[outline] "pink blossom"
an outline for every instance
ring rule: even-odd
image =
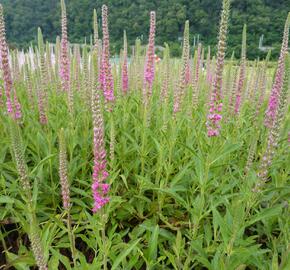
[[[13,85],[11,70],[9,63],[9,59],[8,54],[9,54],[8,47],[6,42],[5,25],[3,13],[3,8],[1,4],[0,6],[0,46],[1,64],[1,68],[3,72],[4,88],[6,97],[6,101],[7,111],[12,117],[13,112],[14,112],[14,116],[13,116],[15,119],[19,119],[22,117],[21,112],[21,106],[19,102],[18,102],[16,90]],[[12,90],[14,96],[13,103],[12,100],[11,96],[12,94]]]
[[[213,85],[213,89],[211,95],[209,107],[210,114],[208,115],[206,124],[208,131],[208,137],[219,136],[219,129],[221,128],[219,123],[222,118],[220,114],[222,110],[223,105],[222,100],[222,81],[224,62],[226,46],[226,37],[228,27],[228,23],[230,4],[230,0],[223,0],[223,7],[221,15],[220,29],[219,36],[218,46],[217,61],[215,75]],[[216,115],[213,118],[212,115]]]
[[[107,165],[106,157],[106,153],[104,139],[104,126],[103,117],[101,109],[99,90],[92,90],[92,105],[93,131],[94,136],[93,139],[93,143],[94,161],[92,179],[93,177],[92,189],[93,197],[94,201],[93,212],[97,212],[101,208],[107,203],[109,202],[109,197],[106,196],[109,190],[110,185],[103,182],[108,178],[109,174],[106,169],[106,163]]]
[[[282,44],[279,58],[278,63],[278,67],[276,73],[275,80],[272,89],[271,94],[266,112],[265,121],[265,126],[269,128],[272,127],[276,117],[279,102],[279,98],[283,83],[284,70],[285,66],[285,57],[287,52],[288,46],[289,32],[290,14],[289,14],[286,21],[284,31]]]
[[[217,129],[208,129],[208,137],[212,137],[220,135],[219,134],[219,130]]]

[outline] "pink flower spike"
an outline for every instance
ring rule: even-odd
[[[150,25],[149,42],[146,55],[145,69],[144,74],[143,91],[143,95],[144,101],[146,104],[148,99],[152,94],[152,88],[155,75],[155,57],[154,59],[155,52],[154,54],[155,48],[155,37],[156,19],[156,15],[155,11],[151,11],[150,14]]]
[[[103,39],[103,43],[102,60],[101,73],[102,73],[101,77],[101,81],[103,85],[103,91],[106,102],[112,103],[115,99],[114,92],[114,85],[111,67],[110,62],[110,52],[109,47],[110,49],[109,40],[108,19],[108,9],[106,5],[102,5],[102,19]]]
[[[223,105],[222,100],[222,81],[224,65],[224,61],[226,48],[226,40],[227,36],[228,22],[230,6],[230,0],[223,0],[223,6],[221,16],[220,28],[218,44],[218,48],[216,68],[214,80],[213,85],[213,89],[211,95],[209,107],[210,114],[208,115],[206,124],[208,131],[208,136],[211,137],[217,136],[221,133],[219,132],[220,126],[219,122],[220,122],[222,118],[221,113]]]
[[[106,163],[107,165],[104,137],[104,123],[100,101],[99,89],[96,89],[94,86],[92,93],[92,104],[91,109],[92,107],[93,129],[93,143],[94,161],[92,177],[93,181],[91,188],[94,201],[93,212],[96,213],[100,209],[107,203],[109,202],[109,197],[106,197],[106,195],[109,191],[110,185],[104,182],[110,174],[106,171]]]
[[[62,86],[63,91],[69,91],[70,83],[70,75],[69,48],[68,44],[67,27],[67,21],[66,8],[64,0],[61,0],[61,22],[62,26],[61,47],[61,55],[60,70],[60,74]]]

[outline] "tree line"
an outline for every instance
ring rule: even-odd
[[[133,45],[138,36],[141,40],[146,45],[149,28],[149,12],[155,9],[157,16],[157,25],[156,44],[162,46],[166,41],[170,46],[172,56],[178,56],[181,52],[181,43],[185,19],[190,21],[190,36],[191,46],[196,41],[202,42],[204,46],[211,45],[214,52],[216,46],[221,0],[105,0],[66,0],[68,19],[69,40],[73,43],[89,43],[92,32],[92,25],[93,9],[97,8],[99,23],[99,28],[101,34],[101,6],[105,3],[109,8],[109,25],[111,48],[112,54],[117,54],[122,46],[123,29],[127,31],[129,45]],[[259,50],[259,38],[264,34],[263,45],[273,47],[272,56],[277,57],[280,47],[284,23],[290,7],[289,0],[232,0],[229,31],[227,56],[231,55],[234,50],[237,58],[240,54],[243,24],[247,24],[247,55],[250,60],[258,56],[262,58],[267,53]],[[46,40],[54,42],[57,35],[60,35],[60,0],[0,0],[4,8],[8,41],[11,47],[27,47],[32,43],[36,43],[37,27],[41,27]]]

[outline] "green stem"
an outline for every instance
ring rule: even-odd
[[[106,230],[105,232],[106,226],[106,217],[104,212],[101,216],[103,221],[103,224],[101,233],[103,248],[103,253],[104,251],[103,258],[103,270],[107,270],[107,253],[106,236]]]
[[[141,175],[144,175],[145,165],[145,154],[146,138],[146,129],[147,113],[147,109],[144,105],[143,120],[143,127],[142,134],[141,151]]]
[[[54,188],[53,175],[52,161],[53,160],[49,159],[49,166],[50,176],[50,180],[51,188],[52,188]],[[49,143],[48,141],[49,149],[49,154],[53,153],[52,152],[51,146],[54,145],[51,142],[51,138],[52,134],[50,131],[49,136],[50,134],[49,139]],[[53,189],[52,194],[52,199],[53,209],[56,209],[55,194],[54,189]]]
[[[76,261],[77,255],[75,245],[75,239],[72,228],[71,218],[70,214],[70,210],[68,210],[67,215],[67,226],[68,234],[70,242],[71,248],[72,257],[74,266],[76,266]]]

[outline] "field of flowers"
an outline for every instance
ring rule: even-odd
[[[0,54],[1,58],[0,105],[0,269],[116,269],[207,269],[211,270],[290,269],[290,220],[289,211],[290,147],[289,94],[290,58],[288,50],[290,15],[286,19],[279,60],[270,63],[270,51],[265,59],[246,60],[246,24],[241,34],[243,38],[241,59],[225,58],[228,26],[230,14],[230,0],[223,0],[216,57],[211,55],[210,49],[198,44],[194,49],[189,46],[189,22],[185,21],[182,59],[170,58],[170,47],[166,43],[161,61],[156,61],[155,50],[156,12],[149,13],[150,29],[147,47],[137,39],[128,56],[126,32],[124,32],[124,44],[119,63],[110,61],[108,10],[106,6],[102,6],[101,27],[94,10],[94,36],[91,44],[69,46],[65,2],[62,0],[62,36],[53,44],[44,42],[40,28],[38,32],[38,46],[32,47],[27,51],[9,50],[6,40],[2,6],[0,4]],[[102,40],[97,31],[102,28]]]

